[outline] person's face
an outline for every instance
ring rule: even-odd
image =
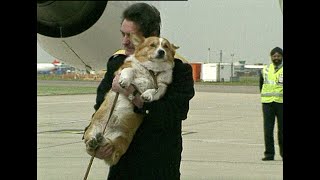
[[[281,64],[283,56],[282,58],[282,55],[276,52],[276,53],[271,56],[271,59],[274,64],[277,65]]]
[[[131,21],[124,19],[121,25],[120,32],[121,30],[122,38],[122,44],[124,48],[125,52],[126,55],[130,55],[133,54],[135,49],[134,46],[130,40],[130,33],[140,33],[138,29],[138,26],[132,21]]]

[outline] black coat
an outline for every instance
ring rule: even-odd
[[[192,74],[192,68],[190,64],[184,63],[179,59],[175,59],[175,66],[173,72],[173,81],[168,87],[166,94],[160,100],[149,103],[145,103],[142,109],[134,108],[137,113],[145,113],[144,120],[138,129],[127,151],[116,165],[112,166],[109,171],[108,180],[153,180],[157,179],[162,180],[176,180],[180,179],[180,167],[182,147],[182,139],[181,130],[182,120],[186,120],[189,109],[189,102],[195,93],[194,88],[194,84]],[[126,56],[122,55],[115,55],[109,59],[107,66],[107,71],[104,78],[101,82],[98,88],[97,93],[96,105],[93,107],[97,110],[100,106],[106,93],[111,87],[114,75],[113,74],[123,62]],[[147,109],[149,114],[145,114]]]

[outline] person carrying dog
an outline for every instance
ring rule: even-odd
[[[166,94],[159,100],[152,102],[145,102],[138,96],[140,95],[132,92],[136,91],[132,85],[128,89],[124,89],[119,86],[118,77],[114,77],[114,72],[120,67],[128,56],[134,53],[134,46],[130,40],[130,33],[140,33],[145,37],[156,36],[160,37],[160,31],[161,23],[160,12],[153,6],[146,3],[135,3],[127,8],[122,15],[122,21],[120,31],[122,34],[122,44],[124,48],[124,53],[117,53],[108,59],[107,66],[107,71],[97,89],[96,103],[93,108],[97,111],[104,99],[105,94],[112,88],[113,91],[122,93],[128,96],[135,105],[135,112],[144,114],[144,120],[136,132],[130,145],[126,153],[122,156],[117,164],[109,167],[108,180],[140,180],[144,179],[153,180],[157,179],[176,180],[180,180],[180,169],[182,148],[182,121],[186,119],[189,109],[189,102],[195,95],[191,64],[183,63],[180,59],[175,58],[175,65],[173,71],[173,82],[168,86]],[[112,154],[113,148],[107,144],[107,146],[97,147],[95,157],[100,159],[104,159]]]
[[[280,150],[280,155],[283,159],[283,52],[281,48],[275,47],[270,53],[272,63],[264,67],[261,73],[259,84],[261,94],[261,98],[263,115],[264,139],[265,143],[265,147],[264,156],[261,160],[266,161],[274,160],[275,153],[274,140],[274,130],[275,120],[277,117],[278,137],[278,142]]]

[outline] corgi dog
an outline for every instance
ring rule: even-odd
[[[131,34],[130,38],[135,47],[135,52],[126,58],[123,64],[115,73],[115,75],[120,73],[119,81],[119,85],[124,88],[128,87],[132,84],[137,90],[141,94],[141,98],[146,102],[151,102],[159,99],[165,94],[167,87],[172,81],[172,73],[174,65],[174,57],[176,50],[178,47],[170,43],[167,39],[159,37],[151,37],[145,38],[135,34]],[[127,150],[137,129],[143,121],[143,115],[134,112],[134,104],[130,101],[128,97],[120,93],[118,94],[111,89],[106,93],[104,101],[93,116],[89,125],[84,134],[84,141],[86,145],[86,151],[91,153],[92,155],[97,147],[109,144],[113,147],[113,153],[110,157],[103,160],[110,166],[117,164],[120,158]],[[112,114],[109,120],[109,114],[112,113]],[[116,95],[117,97],[115,102]]]

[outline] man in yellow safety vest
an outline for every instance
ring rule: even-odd
[[[264,67],[261,73],[260,80],[260,87],[262,107],[263,114],[264,134],[265,147],[264,156],[262,159],[264,161],[274,160],[275,153],[274,142],[274,130],[275,120],[277,117],[278,137],[278,142],[280,151],[280,155],[283,159],[283,50],[278,47],[273,48],[270,53],[272,63]]]

